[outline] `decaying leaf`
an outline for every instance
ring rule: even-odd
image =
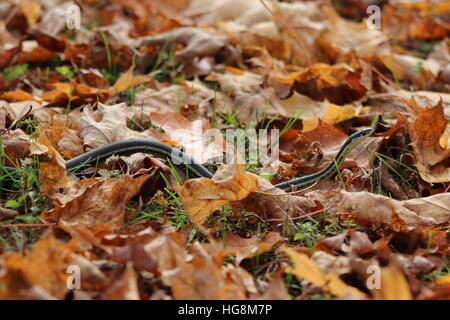
[[[127,127],[128,110],[124,103],[109,106],[99,103],[97,111],[93,111],[89,107],[84,108],[80,119],[79,130],[79,135],[83,138],[84,146],[92,148],[98,147],[102,145],[118,141],[130,139],[142,139],[149,138],[149,134],[142,132],[142,133],[132,130]]]
[[[30,291],[34,288],[40,288],[34,290],[43,290],[45,297],[53,297],[58,299],[62,299],[68,291],[66,280],[69,275],[66,272],[67,261],[69,252],[63,243],[56,239],[52,232],[48,232],[36,242],[34,249],[28,257],[22,257],[19,253],[15,253],[5,256],[2,263],[6,271],[0,278],[0,282],[4,284],[0,290],[0,297],[3,299],[32,299],[32,293]]]
[[[39,174],[40,189],[42,193],[52,198],[60,189],[64,189],[68,187],[69,183],[69,179],[67,175],[66,170],[65,161],[52,145],[47,135],[47,131],[43,130],[40,135],[37,142],[39,145],[47,148],[46,154],[51,158],[49,160],[40,164],[40,176]]]
[[[126,175],[121,178],[91,178],[71,183],[65,193],[55,195],[54,200],[56,203],[56,207],[43,213],[43,218],[47,220],[63,219],[65,222],[74,223],[81,222],[87,226],[102,225],[106,225],[112,230],[116,230],[124,226],[125,204],[135,195],[140,191],[141,187],[151,175],[144,175],[135,177]]]
[[[417,160],[417,167],[422,178],[426,181],[434,183],[450,181],[450,169],[444,162],[450,158],[450,148],[448,141],[444,142],[444,147],[440,145],[441,138],[449,126],[448,121],[444,115],[444,109],[442,103],[442,99],[436,106],[425,108],[421,108],[414,99],[408,104],[417,115],[417,117],[411,127],[411,141]]]
[[[380,287],[371,291],[375,299],[380,300],[412,300],[412,295],[408,283],[399,268],[394,265],[390,265],[381,269],[380,274],[381,276]]]
[[[109,288],[106,291],[103,298],[107,300],[140,300],[137,279],[138,281],[138,276],[131,266],[131,264],[127,264],[126,268],[121,278],[117,281]]]
[[[260,216],[283,220],[287,220],[292,217],[300,216],[306,213],[310,209],[316,206],[313,200],[300,196],[291,195],[280,189],[274,187],[267,179],[257,176],[258,184],[258,188],[255,192],[251,192],[248,197],[241,201],[243,205],[249,212],[254,212]]]
[[[282,251],[289,255],[294,263],[295,267],[288,268],[287,271],[296,275],[302,279],[304,279],[321,288],[325,291],[333,294],[337,296],[354,296],[362,299],[366,298],[366,295],[357,289],[346,284],[335,274],[331,273],[327,273],[320,269],[314,261],[309,258],[305,253],[298,253],[294,250],[290,248],[283,248]]]
[[[213,56],[225,45],[226,37],[219,35],[215,35],[205,30],[197,28],[186,27],[184,28],[178,28],[158,35],[145,37],[146,38],[141,39],[141,45],[160,45],[167,44],[171,45],[172,43],[185,45],[186,47],[182,50],[175,53],[176,58],[182,61],[188,61],[195,57],[212,55]]]
[[[245,171],[245,166],[240,164],[234,164],[226,166],[221,166],[212,179],[205,178],[191,179],[185,182],[183,186],[175,185],[175,189],[180,195],[180,200],[188,215],[191,221],[197,224],[202,224],[208,216],[228,202],[231,201],[239,201],[248,196],[250,192],[256,191],[258,185],[256,176]]]
[[[239,265],[242,260],[246,259],[262,254],[263,252],[273,248],[277,244],[284,240],[279,233],[274,232],[270,232],[258,238],[254,236],[250,238],[245,239],[233,234],[226,234],[226,241],[220,240],[213,240],[210,246],[206,246],[206,250],[215,252],[219,251],[236,256],[236,265]]]
[[[450,197],[446,194],[437,194],[433,196],[423,198],[400,201],[383,196],[365,192],[351,192],[342,191],[344,198],[341,204],[341,210],[350,210],[356,214],[357,218],[367,222],[375,226],[386,224],[394,230],[398,230],[421,227],[428,227],[450,222]]]
[[[311,1],[251,0],[110,0],[9,0],[0,2],[0,299],[128,299],[132,300],[193,299],[355,299],[450,299],[448,270],[450,211],[450,49],[449,1],[373,0]],[[153,153],[136,153],[126,156],[111,155],[97,166],[68,172],[64,161],[107,144],[132,139],[159,141],[181,150],[206,167],[215,177],[188,180],[181,186],[174,181],[188,178],[181,165],[171,169]],[[318,172],[333,163],[340,149],[346,155],[334,174],[305,188],[278,189],[275,184]],[[216,166],[225,157],[235,156],[245,135],[245,152],[258,148],[258,157],[249,154],[253,162]],[[369,126],[375,130],[367,139],[347,141],[350,135]],[[79,281],[70,273],[75,265],[81,271],[80,289],[69,289]],[[239,143],[228,140],[232,132]],[[272,137],[268,143],[261,130]],[[346,154],[349,142],[353,151]]]

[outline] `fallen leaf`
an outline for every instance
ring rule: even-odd
[[[206,251],[223,251],[224,253],[236,256],[236,265],[239,265],[243,259],[251,258],[259,255],[272,248],[279,243],[284,241],[284,238],[280,236],[280,234],[276,232],[270,232],[258,237],[254,236],[250,238],[242,238],[237,235],[229,233],[225,235],[225,240],[216,240],[210,239],[210,245],[206,245]]]
[[[104,225],[108,227],[113,231],[117,230],[124,226],[125,222],[125,206],[129,200],[139,192],[142,186],[150,177],[150,175],[144,175],[136,177],[126,175],[121,178],[96,178],[84,179],[70,184],[64,193],[54,195],[55,208],[42,213],[42,217],[46,220],[53,220],[60,219],[72,224],[80,222],[90,227],[97,225]]]
[[[290,300],[291,298],[288,293],[286,289],[284,280],[283,276],[284,272],[283,268],[272,275],[272,278],[267,288],[262,297],[263,300]]]
[[[450,221],[450,197],[444,193],[423,198],[400,201],[383,196],[366,192],[351,192],[341,191],[344,197],[341,203],[341,211],[349,210],[356,214],[357,218],[375,226],[379,226],[382,224],[386,224],[394,230],[398,231],[403,229],[407,229],[439,225]]]
[[[251,192],[248,197],[242,200],[241,202],[247,211],[255,213],[264,218],[272,218],[284,220],[288,220],[289,218],[303,215],[316,206],[315,202],[307,198],[288,194],[284,190],[274,187],[267,179],[257,176],[258,182],[258,188],[255,192]]]
[[[67,127],[63,122],[55,120],[47,124],[43,129],[52,146],[63,156],[70,159],[80,155],[83,153],[82,140],[78,136],[76,131],[72,129]]]
[[[330,57],[336,61],[341,57],[344,56],[353,50],[362,58],[370,58],[377,49],[380,46],[388,41],[389,39],[381,30],[373,29],[372,30],[368,28],[366,22],[357,23],[343,19],[330,7],[326,7],[325,12],[330,22],[329,28],[317,37],[317,41],[328,57]]]
[[[176,141],[182,146],[184,151],[196,161],[200,163],[206,163],[210,160],[217,159],[222,159],[227,145],[222,136],[222,134],[208,136],[208,132],[217,133],[217,131],[210,130],[210,126],[208,122],[200,120],[190,121],[178,113],[168,112],[151,112],[148,117],[154,125],[164,130],[171,141]],[[230,144],[227,148],[231,148]]]
[[[380,273],[381,277],[380,289],[372,289],[371,292],[375,300],[412,300],[412,295],[408,283],[399,268],[394,265],[390,265],[381,269]]]
[[[191,179],[186,181],[183,186],[177,185],[174,186],[175,190],[179,193],[181,202],[187,214],[192,222],[198,224],[202,224],[206,219],[210,215],[229,201],[238,201],[243,199],[248,196],[250,192],[256,191],[257,187],[257,180],[255,175],[245,172],[245,165],[233,164],[226,166],[222,166],[215,174],[212,179],[206,178]]]
[[[436,105],[430,108],[421,108],[413,98],[408,104],[415,113],[417,113],[417,117],[412,125],[410,129],[411,141],[412,146],[417,159],[417,165],[420,175],[424,180],[432,183],[436,183],[450,181],[450,169],[445,165],[445,160],[450,157],[450,148],[443,148],[440,144],[441,137],[449,126],[444,114],[443,106],[441,101]],[[433,123],[432,127],[429,123]],[[443,165],[439,162],[444,162]]]
[[[22,0],[19,2],[19,6],[22,12],[25,16],[27,20],[28,26],[30,27],[34,26],[39,18],[41,10],[41,6],[38,1],[28,0]]]
[[[52,198],[56,196],[60,189],[64,189],[68,187],[70,181],[67,175],[66,170],[65,161],[52,145],[47,135],[47,131],[44,129],[40,134],[37,142],[38,144],[47,148],[46,154],[51,158],[49,160],[44,162],[40,163],[39,180],[41,193],[48,197]]]
[[[30,299],[30,290],[34,287],[39,287],[48,295],[52,296],[58,299],[63,299],[68,291],[66,280],[68,276],[66,272],[67,258],[69,253],[64,244],[57,240],[51,231],[43,235],[35,244],[33,251],[25,259],[20,253],[13,253],[5,256],[3,264],[6,272],[0,277],[0,281],[4,284],[0,290],[0,297],[3,299]]]
[[[19,89],[15,89],[17,90],[5,92],[0,95],[0,99],[7,100],[5,101],[12,102],[31,101],[33,101],[40,102],[37,100],[30,94],[29,93]]]
[[[165,45],[180,44],[185,45],[185,48],[179,51],[175,52],[175,58],[180,62],[189,61],[195,57],[213,56],[225,45],[226,37],[221,35],[216,35],[203,29],[190,27],[182,27],[156,35],[146,37],[141,39],[140,45],[158,45],[160,46]]]
[[[131,130],[127,126],[127,120],[129,113],[125,104],[123,103],[109,106],[99,103],[97,111],[93,111],[90,107],[85,107],[82,112],[79,125],[79,134],[83,139],[85,147],[94,148],[113,142],[131,139],[141,139],[150,138],[149,134],[145,132],[139,132]]]
[[[320,269],[314,261],[309,258],[306,254],[297,252],[290,248],[284,247],[286,248],[280,249],[284,252],[293,260],[295,267],[291,267],[286,270],[288,272],[296,275],[302,279],[304,279],[321,288],[325,291],[331,293],[337,297],[347,295],[354,296],[362,299],[367,297],[366,295],[357,289],[346,284],[335,274],[331,273],[327,273]]]
[[[113,89],[117,92],[122,92],[127,90],[133,87],[136,87],[150,80],[151,78],[147,76],[141,75],[134,75],[134,66],[132,66],[132,67],[120,76],[115,83],[114,82]]]
[[[113,285],[104,292],[103,299],[108,300],[140,300],[139,292],[138,287],[138,276],[132,267],[132,264],[127,264],[122,276],[118,280],[114,281]]]

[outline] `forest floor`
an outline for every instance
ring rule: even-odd
[[[0,182],[0,299],[421,299],[450,299],[450,48],[449,1],[359,0],[322,1],[198,0],[81,0],[1,1],[0,6],[0,126],[1,141]],[[154,140],[182,149],[214,174],[213,178],[197,178],[169,159],[148,152],[114,156],[95,165],[67,170],[64,162],[105,144],[132,139]],[[282,190],[273,185],[328,169],[336,173],[306,185]],[[243,161],[223,161],[224,147],[229,151],[243,150]],[[351,135],[365,128],[374,128],[370,137],[356,141]],[[338,150],[349,151],[354,147],[344,160]],[[257,145],[264,153],[251,153]]]

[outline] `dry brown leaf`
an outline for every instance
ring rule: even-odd
[[[143,75],[134,75],[134,67],[133,65],[130,69],[123,73],[121,75],[113,85],[113,89],[117,92],[122,92],[127,90],[131,88],[132,87],[137,87],[137,86],[150,80],[152,78],[151,77]]]
[[[108,106],[99,102],[97,111],[93,111],[90,107],[85,107],[82,112],[79,124],[79,134],[83,139],[85,147],[94,148],[110,143],[123,140],[134,139],[141,139],[150,138],[149,134],[145,132],[139,132],[131,130],[127,126],[127,119],[129,116],[130,112],[125,103]]]
[[[47,138],[49,139],[53,147],[62,155],[70,159],[80,155],[84,153],[83,148],[82,140],[78,136],[76,131],[68,127],[61,121],[53,120],[44,127],[43,129],[46,133]]]
[[[259,237],[253,236],[250,238],[241,238],[240,236],[230,233],[226,234],[222,240],[218,240],[210,239],[210,245],[204,245],[205,249],[212,252],[224,252],[221,254],[230,254],[236,256],[236,265],[239,265],[242,260],[257,256],[268,250],[272,249],[277,244],[284,241],[284,238],[280,236],[280,234],[276,232],[269,232]]]
[[[250,192],[256,191],[258,185],[256,176],[246,172],[244,165],[238,164],[234,164],[220,167],[212,179],[206,178],[193,179],[187,180],[183,186],[177,185],[173,186],[180,195],[180,200],[187,214],[192,222],[198,224],[202,224],[206,219],[210,215],[229,201],[239,201],[248,196]]]
[[[450,275],[445,275],[447,276],[442,276],[435,279],[434,281],[437,285],[444,284],[450,284]]]
[[[262,297],[263,300],[290,300],[291,298],[288,293],[286,289],[285,282],[283,275],[285,270],[283,268],[273,274],[272,273],[272,278],[270,282],[268,287],[264,293]]]
[[[22,0],[19,2],[19,6],[22,12],[25,16],[29,27],[30,27],[34,26],[39,18],[41,10],[41,6],[39,2],[31,0]]]
[[[304,197],[291,195],[282,190],[273,186],[267,179],[257,176],[258,182],[258,190],[249,194],[250,195],[241,202],[248,212],[254,212],[260,216],[278,219],[287,219],[305,214],[310,209],[316,207],[316,204],[311,200]]]
[[[3,258],[3,265],[6,271],[0,278],[0,282],[4,284],[0,289],[0,299],[30,299],[32,294],[31,289],[38,287],[48,295],[59,299],[63,299],[68,291],[66,280],[68,276],[66,272],[67,259],[69,253],[64,244],[55,238],[52,231],[45,233],[36,243],[33,250],[29,256],[25,258],[19,253],[14,253],[7,255]]]
[[[290,248],[286,247],[280,250],[288,254],[294,263],[295,267],[288,268],[287,271],[296,275],[302,279],[304,279],[321,288],[325,291],[333,294],[338,297],[343,296],[351,296],[361,298],[366,298],[366,295],[357,289],[346,284],[334,273],[327,273],[320,269],[314,261],[309,258],[306,254],[297,252]]]
[[[184,81],[182,85],[176,84],[171,85],[145,89],[136,93],[135,105],[145,113],[156,112],[166,112],[170,111],[179,113],[180,106],[191,105],[197,105],[201,114],[212,116],[213,102],[224,107],[223,113],[230,108],[227,105],[227,98],[223,93],[215,91],[202,85],[199,81]]]
[[[328,100],[333,103],[341,105],[361,99],[366,94],[367,90],[361,82],[362,72],[347,64],[343,63],[333,65],[329,65],[324,63],[318,63],[292,74],[284,81],[293,82],[294,90],[315,100],[320,101]]]
[[[42,107],[40,103],[38,103],[35,101],[28,101],[14,102],[8,103],[5,101],[0,101],[0,106],[6,108],[8,117],[11,121],[15,121],[25,116],[30,113],[36,114],[35,113],[36,111],[41,110]]]
[[[122,275],[120,279],[115,280],[112,286],[106,290],[103,296],[103,299],[108,300],[140,300],[139,292],[138,287],[138,276],[134,270],[131,263],[126,265],[126,268]]]
[[[90,227],[97,225],[104,225],[108,227],[113,231],[117,230],[124,226],[125,220],[125,206],[130,199],[140,191],[141,187],[151,176],[149,175],[144,175],[136,177],[126,175],[121,178],[91,178],[71,183],[64,194],[55,194],[54,199],[56,203],[56,207],[48,211],[42,212],[42,217],[47,220],[51,220],[60,219],[72,224],[80,222]]]
[[[444,115],[442,100],[436,105],[430,108],[421,108],[417,103],[415,99],[407,102],[408,106],[418,115],[410,129],[411,141],[412,146],[417,159],[417,165],[420,175],[424,180],[432,183],[436,183],[450,181],[450,168],[445,164],[445,160],[450,157],[450,146],[446,145],[444,149],[440,144],[441,138],[446,130],[450,127],[447,120]]]
[[[172,232],[159,236],[153,239],[144,245],[145,252],[155,261],[157,262],[157,270],[164,276],[170,273],[179,267],[179,265],[187,261],[189,256],[187,251],[185,249],[186,245],[184,236],[178,232]]]
[[[37,100],[29,93],[19,89],[15,89],[17,90],[5,92],[0,95],[0,98],[9,102],[20,102],[31,101],[40,102]]]
[[[185,49],[175,52],[175,58],[180,62],[187,62],[196,57],[213,56],[226,44],[226,36],[216,35],[203,29],[191,27],[181,27],[156,35],[146,37],[141,39],[141,45],[158,45],[160,46],[165,45],[180,44],[185,45]]]
[[[34,145],[33,149],[35,153],[38,148],[40,153],[42,150],[42,146],[47,148],[46,154],[51,158],[49,160],[40,163],[40,167],[39,180],[41,193],[50,198],[58,197],[57,193],[62,189],[64,189],[68,187],[70,181],[67,175],[65,161],[52,145],[51,141],[47,135],[47,131],[45,128],[40,134],[37,142],[41,147]]]
[[[325,12],[330,22],[330,27],[319,36],[317,38],[318,43],[328,56],[336,60],[348,54],[353,50],[362,58],[370,58],[380,45],[381,45],[389,40],[387,36],[380,30],[375,29],[371,30],[368,28],[366,22],[357,23],[341,18],[334,10],[327,6]]]
[[[145,250],[150,257],[157,262],[157,269],[161,274],[163,282],[172,288],[173,299],[245,299],[249,293],[256,292],[254,288],[253,278],[241,268],[227,267],[223,265],[224,252],[220,250],[209,255],[199,242],[194,242],[191,246],[191,252],[186,251],[186,245],[185,238],[180,232],[172,232],[167,234],[157,236],[144,245]]]
[[[26,134],[20,129],[16,129],[14,130],[2,130],[1,135],[3,140],[2,144],[3,150],[6,156],[4,160],[5,160],[5,165],[16,167],[19,163],[19,159],[23,159],[29,155],[30,149],[30,137]],[[12,159],[13,163],[10,163]]]
[[[211,129],[209,122],[201,120],[190,121],[178,113],[168,112],[151,112],[148,117],[154,125],[164,130],[169,139],[178,143],[183,146],[184,151],[196,161],[200,163],[206,163],[210,160],[215,159],[222,159],[226,143],[222,137],[222,135],[218,135],[207,138],[206,130]]]
[[[180,271],[171,278],[173,297],[178,300],[187,299],[201,300],[205,299],[212,300],[225,300],[232,299],[237,300],[246,299],[245,290],[240,286],[229,278],[221,265],[214,262],[211,257],[206,257],[194,256],[190,262],[181,266]]]
[[[350,210],[356,214],[357,218],[377,226],[384,224],[395,230],[434,226],[441,224],[450,222],[450,198],[448,194],[443,193],[424,198],[400,201],[383,196],[366,192],[351,192],[341,191],[344,198],[341,204],[341,210]]]

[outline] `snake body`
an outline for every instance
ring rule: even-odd
[[[128,140],[111,143],[92,150],[65,162],[67,170],[74,170],[101,162],[114,155],[128,155],[136,153],[148,153],[170,159],[175,166],[182,167],[191,174],[197,177],[201,177],[212,178],[213,175],[202,165],[195,162],[190,156],[178,149],[157,141],[145,140]],[[329,177],[335,174],[340,165],[355,146],[373,133],[373,128],[366,128],[352,134],[341,147],[334,160],[324,169],[316,173],[297,178],[275,185],[276,188],[287,189],[294,187],[301,188],[312,184],[318,181]],[[9,174],[18,170],[12,167],[4,167]]]

